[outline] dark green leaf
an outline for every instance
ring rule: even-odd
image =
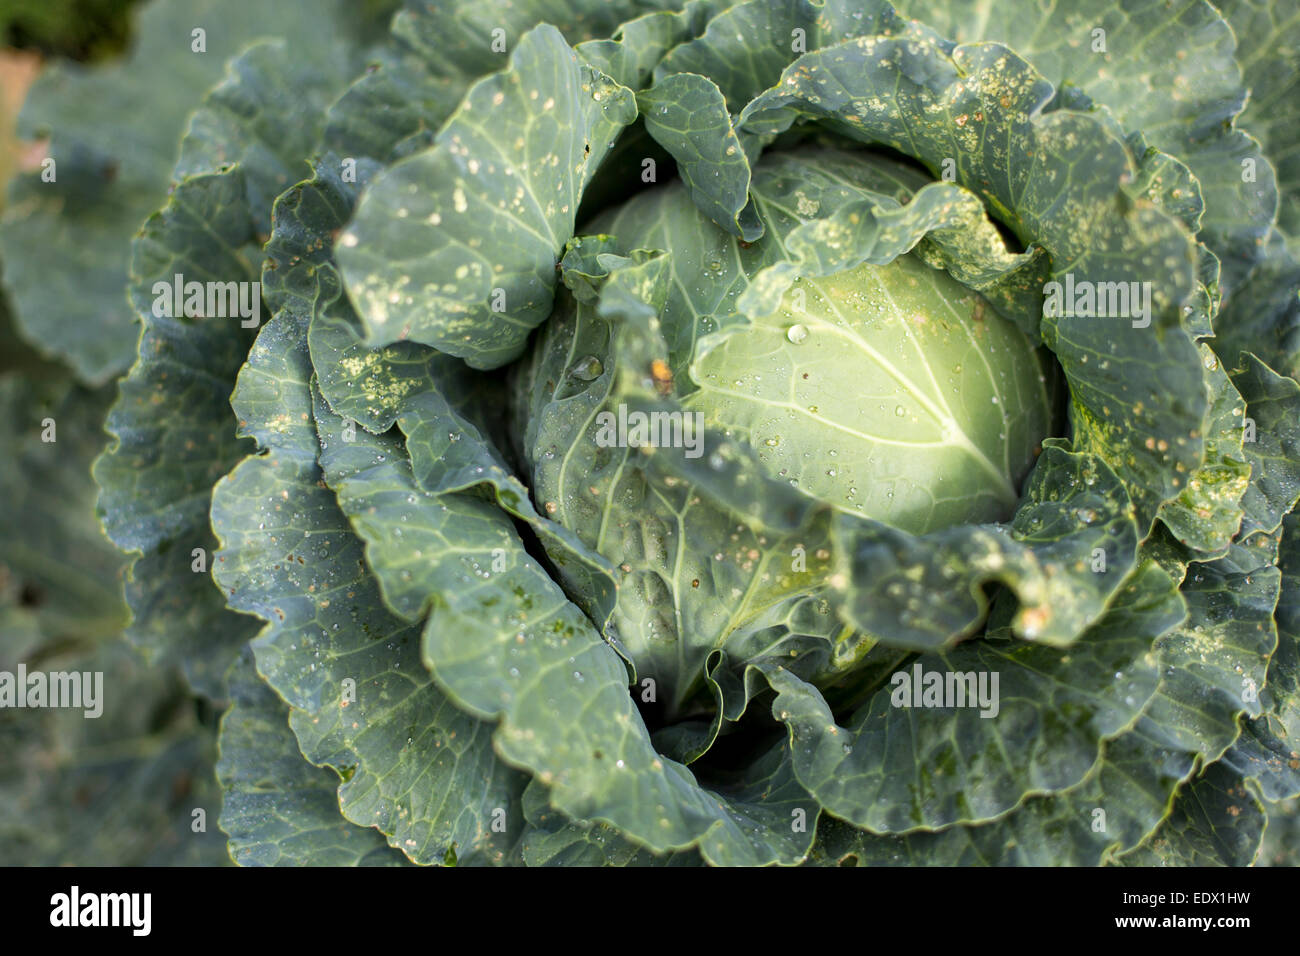
[[[1248,352],[1242,354],[1239,367],[1232,371],[1233,383],[1247,404],[1243,451],[1252,468],[1251,480],[1243,499],[1245,518],[1242,525],[1243,536],[1257,530],[1273,531],[1300,498],[1300,385],[1294,379],[1276,373],[1252,354]]]
[[[378,832],[349,823],[340,814],[338,798],[339,777],[335,772],[308,764],[288,726],[288,709],[262,681],[255,670],[252,652],[244,651],[229,677],[231,707],[222,719],[217,777],[224,791],[220,826],[229,836],[230,857],[243,866],[309,866],[398,865],[406,859],[389,847]]]
[[[477,82],[431,148],[377,175],[337,247],[338,262],[373,346],[407,339],[435,346],[480,368],[496,368],[519,354],[530,330],[550,311],[556,281],[555,262],[571,234],[583,190],[621,129],[636,117],[631,92],[579,60],[555,29],[544,25],[528,33],[512,54],[509,70]]]
[[[678,173],[695,203],[704,214],[726,231],[751,243],[762,235],[763,228],[749,195],[750,167],[744,145],[734,128],[722,93],[709,78],[692,73],[677,73],[666,77],[654,87],[636,96],[648,133],[676,159]]]
[[[338,796],[344,817],[357,825],[378,827],[391,844],[419,863],[440,863],[451,847],[463,863],[500,863],[519,824],[518,796],[524,782],[493,757],[489,727],[460,712],[434,687],[419,662],[418,631],[387,612],[366,567],[361,548],[316,465],[317,440],[309,381],[311,367],[300,319],[282,312],[263,331],[241,376],[233,404],[269,453],[245,459],[213,494],[212,523],[222,543],[213,573],[232,607],[256,615],[268,622],[253,643],[260,672],[294,710],[291,725],[306,758],[345,777]]]
[[[1203,774],[1180,790],[1168,818],[1146,843],[1137,849],[1120,857],[1120,865],[1141,867],[1164,866],[1202,867],[1209,866],[1246,866],[1254,863],[1259,853],[1266,821],[1263,804],[1236,775],[1217,762],[1207,768]]]
[[[1182,622],[1185,611],[1166,574],[1149,564],[1117,596],[1115,606],[1064,654],[1058,649],[1006,640],[972,641],[940,654],[916,656],[899,668],[841,728],[816,688],[780,668],[763,667],[776,693],[772,714],[788,726],[797,776],[829,813],[878,833],[897,833],[993,819],[1016,807],[1027,795],[1067,791],[1088,776],[1101,756],[1101,742],[1132,728],[1157,685],[1160,673],[1150,651],[1151,639]]]

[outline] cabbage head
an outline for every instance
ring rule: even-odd
[[[218,40],[225,73],[163,72],[192,55],[166,38],[203,3],[157,0],[143,12],[136,54],[90,73],[47,71],[26,107],[60,168],[57,184],[15,179],[0,236],[14,327],[111,437],[82,484],[84,526],[101,525],[125,559],[126,642],[225,716],[184,724],[195,772],[221,790],[209,803],[239,864],[684,865],[1239,865],[1300,860],[1293,815],[1300,789],[1300,98],[1300,23],[1281,2],[957,0],[410,0],[402,6],[239,1],[218,5],[248,36]],[[125,141],[83,102],[88,82],[158,100],[153,142]],[[213,308],[212,283],[253,292],[252,309]],[[25,648],[52,640],[29,608]],[[25,403],[21,372],[8,372],[9,401]]]

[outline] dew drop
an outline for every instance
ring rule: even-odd
[[[575,361],[567,371],[570,376],[581,381],[593,381],[603,373],[603,365],[595,355],[587,355]]]

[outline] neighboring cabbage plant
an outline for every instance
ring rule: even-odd
[[[904,0],[638,0],[411,2],[390,23],[340,3],[240,50],[186,122],[169,190],[155,154],[96,155],[54,124],[50,148],[97,207],[72,206],[33,178],[15,185],[0,244],[19,331],[95,385],[124,372],[95,470],[103,527],[128,553],[129,641],[227,709],[220,728],[221,827],[239,864],[1241,864],[1255,862],[1270,813],[1286,820],[1300,788],[1300,271],[1296,256],[1300,23],[1279,3]],[[179,0],[157,0],[141,25],[141,49],[169,49],[164,19],[193,20]],[[28,235],[69,243],[81,217],[93,219],[78,258],[36,264]],[[1297,861],[1293,826],[1270,834],[1269,862]],[[136,60],[111,79],[134,90],[162,67]],[[254,292],[237,300],[187,292],[189,281]],[[76,94],[51,82],[33,99],[41,109]],[[123,287],[141,335],[129,364]]]

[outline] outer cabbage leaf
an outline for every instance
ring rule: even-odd
[[[1236,58],[1250,92],[1246,108],[1239,118],[1240,124],[1263,143],[1265,154],[1276,169],[1281,202],[1278,211],[1278,224],[1292,236],[1300,235],[1300,138],[1297,132],[1300,116],[1300,10],[1289,4],[1276,0],[1220,0],[1215,5],[1224,14],[1236,37]]]
[[[943,647],[973,633],[985,619],[990,603],[984,588],[995,581],[1010,589],[1000,595],[1001,617],[1010,619],[1017,637],[1058,646],[1070,645],[1103,611],[1134,563],[1138,539],[1125,488],[1099,457],[1073,452],[1063,440],[1048,440],[1028,483],[1025,498],[1009,525],[965,525],[915,537],[882,525],[841,515],[833,526],[837,575],[832,583],[839,595],[843,619],[895,646],[921,650]]]
[[[450,858],[472,863],[500,863],[520,822],[518,798],[524,782],[493,756],[489,728],[456,709],[431,683],[419,660],[418,632],[386,611],[347,521],[320,476],[310,385],[311,372],[303,319],[284,311],[264,328],[241,376],[232,405],[268,454],[249,457],[216,486],[212,503],[212,525],[222,543],[213,573],[232,607],[261,617],[267,623],[253,643],[260,672],[294,710],[290,723],[306,758],[343,776],[338,798],[345,818],[359,825],[376,827],[415,862],[430,863]]]
[[[1265,258],[1257,264],[1242,287],[1225,303],[1216,320],[1216,350],[1233,367],[1240,352],[1252,352],[1278,373],[1300,380],[1300,263],[1281,235],[1275,231],[1270,237]]]
[[[344,226],[367,179],[370,166],[358,166],[356,182],[344,178],[343,160],[329,152],[316,165],[314,177],[285,192],[275,203],[275,229],[266,248],[267,258],[263,273],[264,288],[270,289],[269,300],[310,319],[308,339],[318,384],[333,410],[377,434],[390,428],[407,398],[432,386],[436,369],[451,367],[455,361],[417,343],[400,343],[374,350],[364,343],[360,322],[343,294],[342,281],[334,264],[330,237]]]
[[[152,316],[148,312],[136,368],[120,383],[118,401],[109,412],[106,428],[115,438],[92,471],[100,490],[99,506],[108,535],[121,549],[140,553],[128,568],[126,594],[134,618],[127,635],[153,662],[181,665],[194,688],[210,697],[222,698],[224,676],[236,651],[253,633],[246,623],[229,613],[207,573],[215,544],[206,518],[212,485],[246,450],[236,435],[228,403],[230,385],[248,350],[249,336],[236,319],[209,318],[192,321]],[[173,274],[173,264],[162,257],[172,248],[181,269],[230,281],[256,281],[241,171],[195,177],[177,189],[167,207],[150,221],[137,244],[159,262],[141,281],[146,292],[152,278]]]
[[[1229,788],[1245,802],[1224,802],[1244,811],[1243,838],[1248,845],[1258,834],[1254,797],[1242,797],[1241,783],[1216,762],[1239,735],[1238,716],[1260,713],[1256,694],[1276,638],[1271,615],[1279,580],[1270,555],[1235,546],[1225,559],[1191,564],[1182,594],[1188,608],[1188,619],[1156,640],[1152,655],[1161,680],[1136,723],[1117,736],[1104,741],[1095,764],[1080,784],[1052,796],[1028,796],[1017,809],[988,823],[884,838],[835,820],[822,826],[811,860],[839,865],[853,859],[868,865],[1097,865],[1169,831],[1162,822],[1168,818],[1173,829],[1193,829],[1194,802],[1178,808],[1173,795],[1180,786],[1196,800],[1199,768],[1209,765],[1217,781],[1204,795]],[[1210,819],[1231,825],[1226,813],[1210,813]],[[1153,565],[1146,565],[1143,575],[1164,575]]]
[[[1188,164],[1205,196],[1205,211],[1198,221],[1206,243],[1226,263],[1226,284],[1237,289],[1248,266],[1259,258],[1261,246],[1278,211],[1278,186],[1270,161],[1278,158],[1233,123],[1239,120],[1251,131],[1259,127],[1244,110],[1249,85],[1253,105],[1264,72],[1278,78],[1269,82],[1280,94],[1285,88],[1285,70],[1250,65],[1237,56],[1240,42],[1216,8],[1203,0],[1098,0],[1046,5],[1026,0],[971,5],[937,0],[899,0],[899,9],[959,43],[990,41],[1004,44],[1029,62],[1058,88],[1075,87],[1110,111],[1124,131],[1140,132],[1146,143]],[[1266,28],[1248,34],[1251,43],[1282,35]],[[1287,116],[1285,107],[1270,115]]]
[[[518,356],[530,331],[549,313],[554,293],[556,257],[571,235],[582,192],[620,131],[637,116],[631,91],[582,62],[553,27],[542,26],[530,31],[513,51],[507,71],[478,81],[437,137],[435,146],[389,168],[374,180],[337,247],[338,263],[373,346],[409,338],[461,357],[477,368],[495,368]]]
[[[731,798],[701,789],[685,768],[655,752],[627,689],[627,674],[622,661],[523,547],[507,515],[475,494],[425,492],[418,486],[398,440],[357,432],[353,441],[344,440],[343,423],[317,401],[325,476],[366,547],[366,558],[380,582],[386,603],[408,621],[424,618],[423,657],[438,682],[465,710],[484,719],[501,718],[495,744],[503,759],[529,770],[550,789],[552,805],[571,818],[607,822],[656,852],[697,845],[708,860],[721,864],[796,863],[806,854],[812,833],[790,827],[792,810],[815,816],[816,810],[791,775],[787,758],[740,787]]]
[[[255,284],[260,270],[259,244],[270,224],[266,202],[301,175],[297,166],[320,138],[324,105],[343,83],[347,58],[322,66],[306,53],[336,47],[313,31],[328,29],[321,23],[293,43],[277,41],[253,46],[232,64],[231,73],[193,117],[177,168],[188,176],[134,239],[130,300],[143,326],[136,363],[120,385],[120,396],[106,423],[116,440],[96,463],[94,473],[101,490],[100,505],[110,537],[123,550],[139,553],[128,574],[127,594],[134,620],[128,636],[154,660],[180,662],[194,687],[211,698],[223,696],[222,682],[237,647],[253,636],[247,622],[227,613],[207,574],[214,545],[207,517],[211,486],[246,453],[228,404],[229,392],[252,338],[240,317],[156,315],[156,282],[169,288],[179,273],[188,281]],[[228,167],[230,156],[242,156],[245,162]]]
[[[753,0],[735,5],[712,19],[701,36],[672,50],[655,72],[656,82],[674,74],[693,73],[706,76],[720,88],[731,111],[737,113],[756,95],[777,83],[783,71],[798,54],[814,51],[851,38],[870,35],[886,35],[904,32],[908,26],[889,4],[875,0],[852,4],[839,0]]]
[[[1080,804],[1073,820],[1054,819],[1049,827],[1025,827],[1016,815],[1001,823],[977,827],[957,827],[939,834],[922,834],[906,838],[876,837],[829,817],[819,830],[818,843],[810,859],[817,866],[888,866],[1089,865],[1098,862],[1095,850],[1080,857],[1072,852],[1067,834],[1088,832],[1090,822],[1107,820]],[[1249,865],[1256,858],[1264,825],[1263,805],[1229,772],[1217,763],[1181,790],[1164,820],[1144,845],[1116,858],[1107,857],[1104,862],[1130,866],[1166,866]],[[1104,832],[1092,834],[1103,842],[1107,839]]]
[[[1249,352],[1240,356],[1240,366],[1232,371],[1234,384],[1246,402],[1245,440],[1243,451],[1252,468],[1252,477],[1243,499],[1245,514],[1242,526],[1243,537],[1256,530],[1273,531],[1300,498],[1300,385],[1292,378],[1278,374]]]
[[[561,0],[443,0],[436,4],[416,1],[394,19],[393,33],[422,56],[440,74],[471,79],[485,74],[485,65],[501,59],[524,42],[524,36],[538,24],[553,24],[570,45],[589,39],[608,37],[633,17],[677,4],[675,0],[611,0],[599,3],[573,3]],[[720,0],[711,0],[712,6],[721,6]]]
[[[1279,642],[1269,662],[1265,683],[1259,693],[1264,713],[1247,723],[1239,740],[1223,759],[1241,775],[1256,780],[1265,799],[1274,801],[1294,798],[1300,794],[1300,517],[1291,513],[1282,526],[1277,565],[1282,577],[1275,617]]]
[[[652,854],[625,839],[617,830],[604,824],[586,824],[568,819],[549,805],[544,787],[533,781],[524,792],[524,813],[528,826],[516,850],[520,863],[529,866],[702,866],[704,862],[694,850],[658,855]]]
[[[692,35],[692,25],[728,0],[693,0],[682,13],[658,11],[659,3],[634,0],[577,5],[545,0],[443,0],[437,4],[410,0],[393,20],[391,36],[371,57],[364,74],[356,79],[331,110],[325,136],[326,146],[345,158],[367,157],[388,162],[427,149],[446,120],[453,114],[472,81],[505,65],[506,55],[527,31],[544,22],[559,28],[570,44],[583,41],[590,61],[617,79],[641,57],[649,58],[651,68],[663,53],[661,48]],[[620,40],[588,39],[608,36],[621,23],[643,10],[655,10],[619,27]]]
[[[840,727],[818,690],[779,667],[763,667],[776,694],[772,714],[788,727],[798,777],[829,813],[876,833],[897,833],[994,819],[1017,806],[1027,795],[1067,791],[1089,775],[1101,752],[1101,742],[1134,726],[1160,680],[1156,661],[1150,653],[1151,639],[1182,622],[1185,610],[1166,574],[1149,564],[1118,595],[1109,612],[1065,653],[1055,648],[1005,640],[971,641],[950,651],[909,659],[851,718],[847,727]],[[921,705],[910,689],[930,672],[953,676],[963,693],[958,707]]]
[[[1211,553],[1225,551],[1241,529],[1244,510],[1241,499],[1247,494],[1252,470],[1243,447],[1246,404],[1213,350],[1204,342],[1199,347],[1206,374],[1205,379],[1209,403],[1203,430],[1206,446],[1205,461],[1191,476],[1178,496],[1160,505],[1159,517],[1181,543],[1197,551]]]
[[[319,162],[315,178],[288,191],[277,204],[276,229],[269,244],[264,279],[290,308],[310,318],[308,336],[316,382],[331,411],[379,435],[401,417],[401,428],[407,434],[416,479],[426,491],[460,490],[476,486],[490,490],[500,507],[524,521],[554,549],[555,559],[572,595],[596,615],[608,616],[612,587],[609,563],[582,546],[568,531],[538,515],[525,489],[503,463],[487,408],[500,407],[504,400],[490,382],[472,374],[461,362],[427,347],[406,341],[374,350],[363,344],[359,319],[341,295],[341,285],[327,239],[340,226],[354,203],[357,188],[339,177],[332,155]]]
[[[641,90],[648,85],[655,69],[667,54],[700,34],[719,13],[734,5],[735,0],[686,0],[679,10],[669,9],[657,10],[623,22],[608,38],[594,38],[577,44],[576,49],[580,56],[594,67],[630,89]]]
[[[1120,865],[1145,867],[1162,866],[1245,866],[1253,864],[1258,857],[1266,822],[1264,806],[1252,790],[1221,763],[1216,763],[1179,791],[1170,814],[1149,840],[1140,847],[1117,858]]]
[[[284,866],[398,865],[405,859],[389,847],[378,832],[349,823],[339,814],[338,775],[325,768],[312,767],[302,755],[288,724],[288,709],[256,673],[252,652],[246,650],[235,664],[229,679],[231,706],[222,719],[216,773],[224,792],[220,824],[229,837],[230,856],[239,865]]]
[[[676,160],[678,173],[697,206],[723,229],[745,241],[754,241],[762,235],[763,228],[749,195],[751,171],[745,147],[735,129],[722,93],[710,78],[691,73],[676,73],[666,77],[652,88],[639,94],[637,100],[648,131]]]
[[[1294,799],[1266,804],[1267,825],[1257,861],[1258,866],[1293,866],[1297,851],[1300,847],[1300,799]]]

